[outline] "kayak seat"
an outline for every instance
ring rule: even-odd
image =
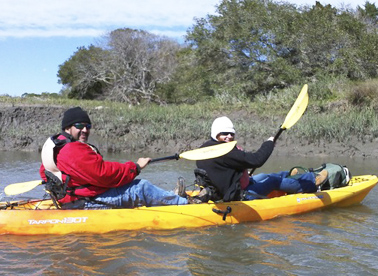
[[[63,184],[61,180],[53,173],[47,170],[45,170],[45,174],[47,181],[45,185],[46,190],[47,190],[50,195],[53,202],[56,208],[60,208],[60,204],[58,200],[63,198],[66,194],[66,192]]]
[[[210,200],[215,201],[213,202],[218,201],[221,199],[217,192],[216,188],[215,188],[210,179],[206,171],[203,169],[196,168],[194,171],[195,177],[195,185],[199,186],[200,190],[199,194],[195,197],[201,200],[203,202],[207,202]]]

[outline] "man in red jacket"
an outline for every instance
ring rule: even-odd
[[[90,134],[91,126],[91,121],[87,113],[79,107],[75,107],[67,110],[64,114],[62,122],[62,132],[58,135],[52,137],[47,140],[42,151],[42,165],[40,169],[40,174],[43,179],[46,180],[46,174],[51,175],[52,173],[67,185],[63,195],[58,200],[63,207],[70,208],[130,208],[138,206],[177,205],[188,204],[187,199],[179,196],[172,192],[164,190],[143,179],[135,179],[142,169],[150,162],[151,158],[139,158],[137,162],[128,161],[124,163],[105,161],[97,149],[97,148],[87,142]]]

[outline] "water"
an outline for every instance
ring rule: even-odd
[[[377,201],[378,189],[374,188],[361,204],[345,208],[336,208],[299,215],[283,217],[267,221],[217,227],[211,227],[188,230],[184,229],[169,231],[128,231],[104,234],[80,234],[61,236],[46,235],[38,236],[0,236],[0,274],[5,275],[56,275],[60,274],[75,275],[272,275],[378,275],[378,205]],[[0,187],[1,191],[7,184],[39,179],[38,169],[40,164],[39,153],[0,152]],[[346,158],[330,157],[324,159],[314,158],[291,158],[272,156],[265,166],[255,172],[271,172],[286,169],[297,164],[310,167],[318,167],[324,162],[334,162],[347,165],[354,175],[377,174],[378,170],[375,160],[359,160]],[[173,189],[178,176],[184,176],[188,183],[193,180],[194,162],[183,160],[152,164],[144,170],[140,176],[166,189]],[[40,197],[43,193],[42,189],[37,188],[22,196],[27,197]],[[123,155],[110,155],[105,158],[124,162],[129,159]],[[137,156],[131,156],[130,160],[137,160]]]

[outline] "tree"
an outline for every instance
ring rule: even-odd
[[[298,9],[294,5],[278,3],[268,0],[223,0],[217,8],[217,15],[209,15],[205,18],[197,19],[196,24],[188,31],[187,40],[193,52],[194,59],[190,61],[205,75],[198,81],[208,83],[206,94],[217,94],[231,91],[236,95],[245,93],[251,96],[261,92],[267,92],[277,88],[282,88],[293,84],[313,81],[325,75],[341,76],[356,80],[377,77],[377,70],[378,52],[376,48],[378,37],[364,21],[359,19],[354,11],[344,10],[338,10],[330,5],[323,6],[318,1],[313,7],[305,6]],[[376,10],[369,5],[369,16],[375,15]]]
[[[376,32],[376,30],[378,22],[378,9],[375,5],[374,3],[370,3],[369,1],[366,1],[364,7],[362,7],[358,6],[357,9],[358,14],[361,19],[364,20],[365,23],[372,26],[372,29],[375,29]]]
[[[188,33],[187,40],[195,52],[197,65],[204,68],[206,72],[210,90],[214,90],[214,94],[228,93],[232,91],[236,95],[245,93],[251,95],[257,94],[261,91],[267,91],[275,87],[283,87],[294,81],[298,74],[288,61],[280,55],[287,55],[286,51],[282,50],[281,41],[277,41],[277,35],[280,26],[288,23],[295,15],[294,5],[276,5],[269,1],[243,1],[232,0],[228,1],[222,1],[217,10],[218,15],[210,15],[205,19],[197,19],[196,24]]]
[[[110,33],[108,39],[109,52],[111,53],[110,57],[108,71],[113,86],[107,91],[110,98],[135,104],[143,101],[163,103],[163,100],[155,93],[157,85],[169,82],[177,64],[176,54],[180,47],[178,43],[170,39],[151,34],[147,32],[128,29],[119,29]]]
[[[92,45],[87,48],[81,47],[65,62],[59,66],[58,76],[59,80],[58,82],[64,85],[68,98],[91,99],[101,96],[105,87],[109,84],[105,73],[98,68],[106,67],[108,53],[107,52],[98,47]]]
[[[367,25],[358,19],[353,12],[347,10],[343,11],[339,11],[330,5],[323,6],[317,1],[316,5],[302,10],[293,32],[289,35],[286,44],[289,49],[294,49],[295,53],[295,64],[300,67],[304,77],[308,79],[313,79],[320,75],[343,76],[355,80],[364,79],[376,76],[376,72],[372,72],[368,68],[372,66],[378,55],[377,51],[370,53],[370,62],[364,53],[367,48],[366,41],[374,41],[378,38],[374,34],[370,39],[367,30]]]
[[[58,73],[61,83],[65,85],[68,95],[71,97],[83,99],[104,98],[134,104],[138,104],[143,101],[152,102],[165,103],[156,93],[156,85],[169,82],[176,67],[176,54],[180,47],[178,43],[170,39],[151,34],[147,32],[143,31],[128,29],[117,29],[104,37],[104,47],[99,47],[91,46],[87,49],[84,47],[79,48],[71,58],[60,66]]]

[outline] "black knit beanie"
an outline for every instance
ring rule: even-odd
[[[90,118],[89,117],[86,111],[85,111],[79,107],[73,107],[75,108],[71,108],[65,111],[64,114],[62,122],[62,130],[65,130],[65,128],[69,127],[76,123],[87,123],[91,124]]]

